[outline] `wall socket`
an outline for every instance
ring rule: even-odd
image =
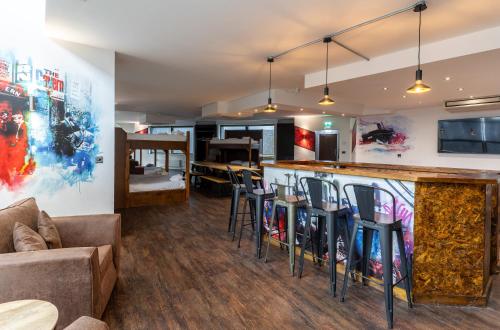
[[[96,156],[95,161],[97,163],[103,163],[103,156]]]

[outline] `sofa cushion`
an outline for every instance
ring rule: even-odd
[[[40,211],[38,218],[38,232],[46,242],[49,249],[53,249],[62,248],[61,238],[60,237],[56,226],[50,217],[45,211]]]
[[[0,209],[0,253],[10,253],[15,251],[13,240],[13,231],[15,222],[21,223],[35,230],[36,230],[39,210],[37,206],[34,198],[28,198],[15,203],[3,209]]]
[[[16,222],[14,226],[13,235],[13,239],[16,252],[36,251],[41,250],[48,250],[47,246],[43,238],[36,232],[32,229],[22,223]]]
[[[103,245],[97,247],[98,251],[99,261],[100,271],[101,275],[105,273],[113,261],[112,246],[110,245]]]
[[[106,323],[100,320],[95,319],[88,316],[82,316],[79,318],[63,330],[109,330],[109,328]]]

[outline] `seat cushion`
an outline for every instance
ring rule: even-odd
[[[92,318],[88,316],[82,316],[79,318],[63,330],[109,330],[109,328],[105,322]]]
[[[13,235],[13,239],[16,252],[22,252],[43,250],[47,250],[48,248],[43,238],[39,234],[29,227],[21,223],[16,222],[14,226]]]
[[[103,245],[96,248],[98,249],[99,262],[101,277],[101,279],[112,263],[113,261],[112,245]]]
[[[61,239],[55,224],[50,217],[45,211],[40,211],[38,219],[38,232],[46,242],[49,249],[57,249],[62,247]]]
[[[0,209],[0,253],[10,253],[15,252],[13,238],[14,223],[18,222],[23,224],[34,230],[37,230],[37,222],[39,211],[36,202],[34,198],[28,198],[15,203],[3,209]]]

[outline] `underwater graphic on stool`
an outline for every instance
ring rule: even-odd
[[[5,188],[11,191],[15,191],[29,184],[31,189],[51,193],[66,185],[73,186],[93,180],[96,156],[99,152],[99,147],[95,140],[99,130],[96,124],[96,110],[93,104],[91,83],[89,79],[74,73],[61,71],[58,67],[36,62],[36,58],[28,56],[16,56],[14,51],[0,52],[0,189]]]

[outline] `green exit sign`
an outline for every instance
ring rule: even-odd
[[[331,129],[333,125],[332,121],[325,121],[324,124],[324,129]]]

